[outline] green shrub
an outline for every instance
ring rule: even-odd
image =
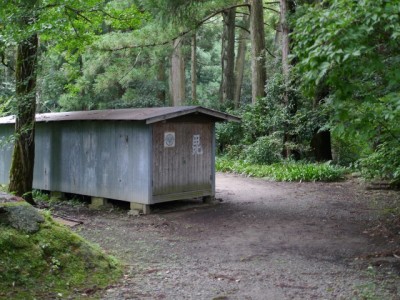
[[[240,160],[234,160],[224,157],[219,157],[216,161],[216,170],[223,172],[232,172],[254,177],[259,177],[276,181],[324,181],[326,182],[342,180],[347,171],[347,169],[326,163],[321,164],[291,161],[276,163],[269,165],[261,165],[253,164]]]
[[[217,148],[219,153],[223,153],[227,151],[232,145],[237,145],[241,144],[241,140],[243,139],[243,129],[240,123],[232,122],[226,122],[222,123],[216,123],[216,136]]]
[[[357,142],[353,139],[354,140],[345,139],[347,138],[336,136],[333,132],[332,137],[332,154],[334,162],[339,165],[344,166],[350,166],[354,164],[360,157],[361,154],[359,149],[366,148],[359,144],[362,142]]]
[[[280,74],[275,74],[268,82],[266,87],[267,93],[266,97],[258,99],[256,103],[242,107],[241,109],[232,113],[241,117],[241,123],[237,124],[221,124],[216,126],[216,136],[219,153],[232,158],[240,159],[244,159],[253,163],[269,163],[279,161],[284,147],[292,150],[296,157],[305,158],[310,158],[310,143],[314,133],[317,129],[326,125],[330,111],[327,107],[322,105],[317,109],[312,107],[312,101],[301,96],[298,88],[298,84],[294,80],[286,86],[282,77]],[[291,105],[285,105],[285,100],[283,96],[287,90]],[[285,133],[292,138],[283,145],[284,135]]]
[[[227,146],[225,152],[224,150],[224,155],[232,159],[236,159],[242,157],[243,157],[243,153],[246,148],[246,146],[242,144],[232,144],[234,145],[229,145]]]
[[[393,186],[400,187],[400,147],[395,143],[391,143],[387,142],[379,145],[376,151],[370,155],[364,158],[360,159],[359,164],[362,174],[362,175],[368,179],[380,179],[389,180]]]
[[[270,164],[278,162],[282,159],[281,153],[283,146],[282,140],[273,135],[271,136],[265,136],[258,138],[256,142],[246,148],[243,154],[246,162],[254,164]]]

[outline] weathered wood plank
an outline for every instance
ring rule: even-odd
[[[153,189],[154,201],[157,201],[160,195],[176,194],[193,191],[204,190],[212,191],[212,146],[213,136],[212,123],[194,122],[167,122],[153,124]],[[175,133],[175,145],[172,147],[164,147],[164,133],[171,132]]]

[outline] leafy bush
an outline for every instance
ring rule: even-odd
[[[399,0],[372,1],[332,0],[325,3],[327,5],[302,5],[292,20],[295,29],[292,36],[294,44],[293,54],[297,61],[295,69],[303,75],[301,84],[307,95],[314,96],[320,82],[327,86],[330,96],[330,104],[332,108],[331,123],[346,145],[357,150],[343,159],[345,164],[360,156],[359,165],[366,178],[377,178],[390,179],[394,185],[400,181],[399,163],[400,141],[400,95],[399,66],[400,49],[398,45],[400,40],[399,11]],[[341,153],[346,154],[346,147]]]
[[[283,132],[288,118],[287,111],[283,104],[282,96],[285,88],[283,84],[282,75],[277,74],[268,81],[266,88],[267,96],[258,100],[257,102],[251,105],[247,105],[242,112],[242,124],[244,136],[243,142],[246,144],[252,144],[260,137],[272,134],[283,137]]]
[[[350,166],[354,164],[359,160],[361,155],[360,150],[368,145],[362,145],[362,142],[354,139],[350,140],[342,136],[335,135],[333,130],[332,139],[332,154],[334,162],[339,165],[344,166]]]
[[[261,137],[254,143],[246,148],[243,154],[245,157],[245,161],[249,163],[258,164],[270,164],[278,162],[282,159],[281,155],[282,147],[283,149],[282,139],[278,138],[274,135],[270,136],[265,136]]]
[[[242,107],[241,109],[232,113],[241,117],[242,119],[240,124],[221,124],[216,127],[216,133],[219,152],[232,158],[245,159],[253,163],[270,163],[279,161],[284,147],[292,149],[303,158],[308,158],[310,151],[310,142],[316,129],[323,127],[327,122],[329,111],[325,106],[321,106],[318,110],[312,108],[312,104],[310,100],[302,97],[297,87],[297,83],[293,80],[287,87],[284,83],[282,75],[276,74],[269,79],[266,88],[267,96],[259,99],[256,103]],[[283,98],[285,91],[287,91],[292,104],[288,107],[283,104],[285,102]],[[285,132],[294,138],[284,144],[283,143]]]
[[[380,179],[389,180],[393,186],[400,187],[400,147],[397,145],[391,145],[387,142],[379,145],[374,153],[364,158],[360,159],[360,166],[363,176],[369,179]]]
[[[225,157],[221,157],[216,159],[216,170],[224,172],[232,172],[250,176],[259,177],[277,181],[323,181],[327,182],[340,180],[344,178],[344,176],[347,171],[345,168],[336,166],[326,163],[321,164],[301,162],[288,161],[284,163],[277,163],[269,165],[263,165],[251,164],[242,160],[232,160]]]
[[[220,153],[227,151],[232,145],[237,145],[241,144],[241,140],[243,139],[243,129],[240,123],[232,122],[226,122],[222,123],[216,123],[216,134],[217,148]]]

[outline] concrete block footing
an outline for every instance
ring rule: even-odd
[[[138,203],[132,202],[130,204],[130,209],[136,211],[137,211],[143,214],[150,214],[150,205]]]
[[[89,206],[90,209],[99,209],[108,206],[109,204],[107,200],[107,199],[100,197],[91,197],[91,202]]]

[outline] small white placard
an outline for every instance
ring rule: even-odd
[[[164,135],[164,147],[167,148],[175,147],[175,132],[165,132]]]

